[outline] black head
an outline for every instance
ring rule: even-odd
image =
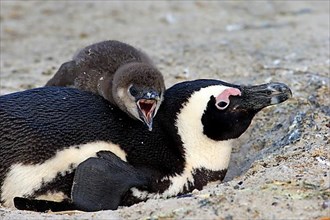
[[[256,113],[265,107],[283,102],[292,96],[291,90],[284,84],[278,83],[269,83],[267,84],[252,86],[236,86],[224,88],[217,96],[211,96],[206,108],[202,117],[203,133],[210,138],[214,140],[225,140],[237,138],[246,131]]]

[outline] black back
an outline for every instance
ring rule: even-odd
[[[45,87],[7,95],[0,97],[0,169],[1,182],[11,164],[19,162],[26,164],[35,164],[40,163],[52,157],[58,151],[67,147],[97,141],[110,141],[115,144],[119,144],[128,155],[128,160],[131,164],[138,165],[142,163],[166,170],[167,169],[174,169],[170,166],[166,167],[166,164],[172,164],[179,155],[177,151],[179,149],[166,136],[156,121],[154,131],[149,132],[143,124],[130,118],[116,107],[97,95],[71,88]],[[158,157],[162,154],[162,158]],[[147,159],[144,157],[148,155]]]

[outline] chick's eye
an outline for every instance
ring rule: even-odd
[[[129,89],[129,91],[132,96],[136,96],[138,93],[137,89],[133,86],[132,85]]]

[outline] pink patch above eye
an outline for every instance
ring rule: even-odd
[[[226,108],[229,104],[229,96],[241,96],[241,91],[239,89],[235,88],[228,88],[226,89],[216,97],[216,107],[221,110]],[[227,105],[222,104],[224,103],[227,103]],[[221,103],[220,105],[219,107],[219,103]]]

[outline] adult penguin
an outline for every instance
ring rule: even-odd
[[[229,163],[232,141],[240,136],[247,129],[256,113],[267,106],[280,103],[291,97],[291,91],[286,85],[279,83],[272,83],[254,86],[243,86],[231,84],[216,80],[201,79],[177,84],[166,91],[164,101],[154,121],[154,128],[152,132],[140,128],[144,125],[132,119],[100,96],[72,88],[48,87],[34,89],[2,96],[0,98],[0,172],[1,200],[4,206],[25,209],[39,211],[76,209],[88,211],[115,209],[120,205],[129,205],[152,198],[175,196],[197,189],[202,189],[209,181],[221,181],[225,176]]]

